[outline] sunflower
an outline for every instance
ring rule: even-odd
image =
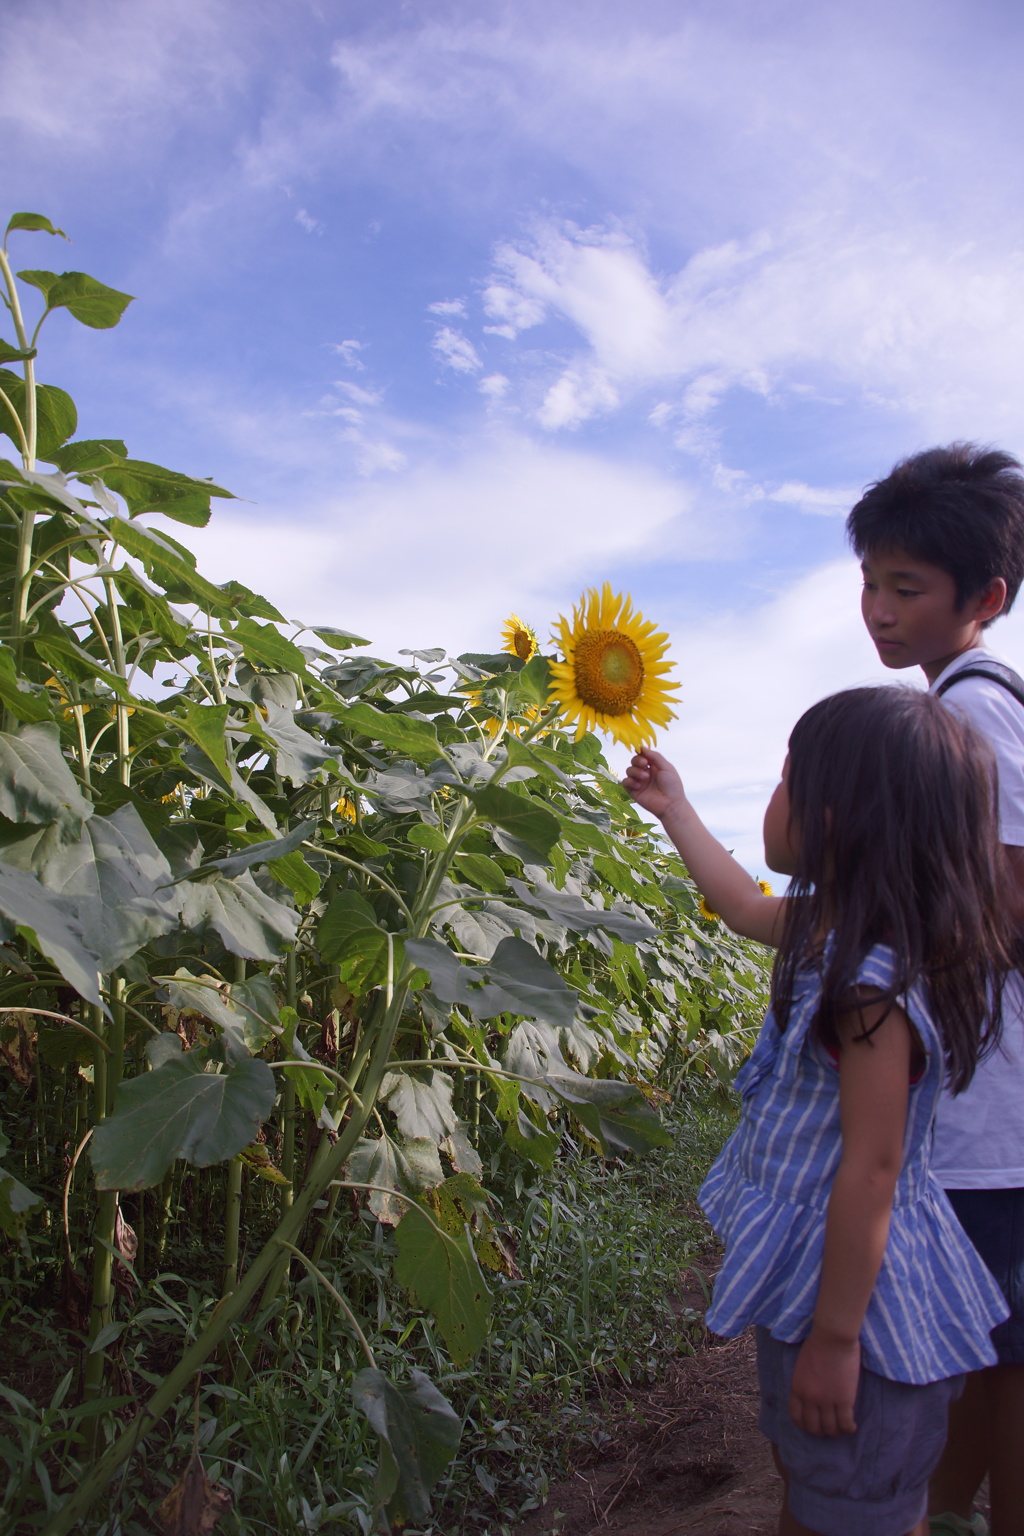
[[[773,887],[768,881],[763,879],[756,882],[758,887],[764,896],[769,897],[774,895]]]
[[[539,642],[535,631],[514,613],[509,616],[502,630],[503,650],[517,656],[524,664],[532,659],[539,649]]]
[[[570,719],[577,719],[577,740],[588,730],[599,728],[627,747],[637,749],[653,741],[657,727],[665,727],[675,716],[670,697],[680,685],[664,681],[673,666],[664,660],[669,638],[634,610],[630,596],[613,593],[608,582],[600,590],[589,589],[574,610],[571,622],[560,616],[555,635],[565,659],[552,663],[551,701],[561,704]]]
[[[356,802],[348,796],[343,794],[339,799],[336,805],[336,814],[341,818],[355,824],[357,820],[357,809]]]
[[[702,895],[699,900],[698,907],[701,916],[710,921],[715,921],[719,919],[719,914],[710,907],[705,899]]]

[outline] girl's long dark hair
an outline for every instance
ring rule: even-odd
[[[885,687],[851,689],[816,704],[800,718],[789,739],[789,798],[799,857],[785,909],[784,931],[772,978],[772,1004],[780,1029],[789,1021],[796,970],[809,961],[823,965],[821,1004],[815,1027],[822,1040],[833,1041],[837,1016],[852,1007],[851,990],[860,964],[874,944],[888,945],[896,956],[893,1003],[923,979],[943,1042],[948,1083],[958,1093],[969,1083],[977,1061],[999,1036],[1003,979],[1021,960],[1012,921],[1007,872],[996,826],[994,761],[986,740],[936,698],[909,688]],[[823,939],[830,930],[834,941],[823,951]]]

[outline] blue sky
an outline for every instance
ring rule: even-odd
[[[589,583],[610,578],[671,631],[684,694],[679,723],[665,739],[713,826],[757,867],[760,815],[794,718],[817,696],[881,672],[857,617],[857,574],[843,546],[842,516],[859,489],[907,451],[953,437],[982,437],[1024,453],[1024,166],[1019,153],[1022,12],[1006,4],[857,0],[673,0],[338,4],[338,0],[7,0],[0,16],[0,106],[6,206],[47,212],[74,240],[58,251],[45,236],[16,236],[18,265],[80,268],[138,296],[118,331],[91,333],[58,316],[49,321],[43,376],[76,396],[83,435],[123,435],[133,454],[215,479],[239,493],[192,542],[207,573],[256,585],[292,615],[362,630],[385,655],[404,645],[491,648],[511,608],[544,629]],[[1011,617],[991,638],[1024,663],[1024,621]]]

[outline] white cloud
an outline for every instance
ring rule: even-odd
[[[365,364],[360,360],[358,353],[365,348],[366,344],[357,340],[348,339],[341,342],[331,344],[331,349],[340,355],[347,366],[360,370],[365,369]]]
[[[479,388],[481,393],[490,398],[495,400],[503,398],[509,389],[510,381],[506,375],[496,373],[487,376],[480,381]]]
[[[379,405],[383,397],[381,391],[363,388],[348,381],[335,381],[334,387],[339,390],[359,406],[371,407]]]
[[[474,372],[482,366],[481,361],[471,341],[463,334],[446,325],[435,333],[433,344],[434,349],[446,364],[459,372]]]
[[[457,462],[409,471],[397,478],[307,499],[301,523],[287,507],[259,515],[240,505],[219,506],[210,528],[188,535],[203,570],[217,581],[235,576],[266,595],[291,616],[351,628],[372,638],[376,654],[394,654],[401,645],[443,644],[453,651],[493,647],[501,622],[512,608],[545,632],[552,618],[577,599],[584,584],[613,577],[623,563],[657,558],[669,529],[683,529],[693,559],[717,550],[717,530],[699,516],[686,487],[646,469],[618,464],[604,457],[501,434],[485,442]]]
[[[437,301],[428,306],[428,312],[441,316],[464,316],[466,312],[465,301],[461,299]]]
[[[813,487],[802,482],[788,481],[775,490],[766,493],[767,499],[795,506],[805,513],[829,516],[845,516],[862,495],[862,488],[845,488]]]
[[[295,217],[296,221],[307,234],[324,234],[324,225],[308,213],[305,208],[298,208]]]

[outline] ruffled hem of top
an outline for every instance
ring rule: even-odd
[[[861,1333],[863,1360],[868,1369],[895,1381],[921,1385],[996,1364],[989,1331],[1010,1315],[1000,1289],[964,1233],[942,1189],[931,1179],[926,1193],[911,1205],[894,1208],[885,1255]],[[699,1194],[700,1205],[727,1249],[706,1322],[715,1333],[731,1338],[757,1322],[782,1341],[799,1342],[809,1333],[818,1290],[824,1241],[822,1209],[775,1201],[745,1176],[727,1150],[712,1169]]]

